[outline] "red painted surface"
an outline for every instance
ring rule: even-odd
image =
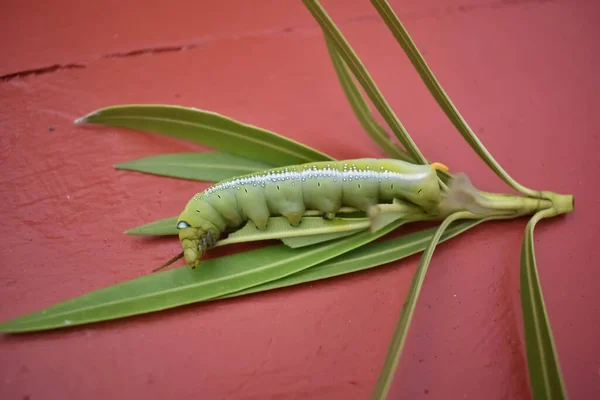
[[[177,214],[192,194],[208,185],[115,170],[113,164],[149,155],[196,150],[195,145],[149,134],[113,129],[84,129],[71,121],[99,107],[127,103],[167,103],[203,108],[279,132],[339,158],[383,155],[359,128],[336,80],[319,30],[299,1],[232,1],[212,2],[173,0],[149,6],[147,2],[13,1],[5,1],[0,15],[2,60],[0,89],[2,257],[0,276],[0,320],[5,320],[145,273],[179,249],[174,240],[146,240],[122,235],[128,227]],[[597,1],[458,1],[420,2],[413,0],[392,2],[442,84],[489,150],[524,185],[576,195],[576,213],[541,223],[536,232],[536,250],[544,292],[569,393],[573,399],[600,398],[600,344],[598,213],[598,78],[597,26],[600,21]],[[415,256],[387,267],[316,284],[51,333],[0,337],[0,392],[5,399],[184,398],[225,399],[368,399],[379,372],[406,291],[419,258]],[[529,399],[523,347],[518,289],[519,252],[525,220],[486,224],[440,247],[435,253],[393,389],[394,398]],[[392,105],[427,157],[447,163],[454,171],[466,171],[477,186],[490,191],[508,190],[477,158],[450,125],[367,2],[323,1],[364,61]],[[46,68],[55,64],[64,68],[38,75],[13,76],[19,72]],[[154,53],[138,55],[142,49],[155,49]]]

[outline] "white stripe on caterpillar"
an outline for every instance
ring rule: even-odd
[[[258,175],[247,177],[234,178],[231,180],[219,183],[208,188],[203,192],[197,193],[194,197],[195,200],[201,200],[207,196],[215,192],[231,189],[241,189],[241,186],[248,184],[265,186],[269,182],[282,182],[291,180],[304,182],[308,179],[323,178],[333,178],[333,181],[340,180],[344,182],[361,179],[368,179],[377,178],[379,183],[385,180],[399,179],[411,181],[417,181],[426,178],[427,173],[413,174],[404,174],[386,170],[382,166],[380,171],[366,170],[359,170],[354,166],[353,168],[340,171],[327,167],[323,169],[319,170],[315,167],[300,172],[290,171],[286,168],[283,172],[274,172],[268,171],[263,175]]]

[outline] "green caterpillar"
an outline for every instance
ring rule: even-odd
[[[410,202],[428,213],[435,213],[442,197],[435,169],[447,169],[442,164],[418,165],[391,159],[358,159],[332,162],[317,162],[272,169],[263,172],[246,175],[222,181],[193,196],[176,221],[185,260],[193,268],[197,267],[205,251],[216,244],[222,233],[238,229],[248,220],[252,220],[258,229],[266,229],[269,217],[281,215],[287,218],[292,226],[298,226],[306,210],[317,210],[323,213],[324,218],[333,219],[340,207],[352,207],[366,212],[375,205],[391,203],[395,198]]]

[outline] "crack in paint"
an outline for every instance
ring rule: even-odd
[[[70,63],[68,64],[55,64],[48,66],[33,69],[25,70],[7,74],[0,76],[0,81],[8,81],[12,79],[33,76],[41,75],[55,72],[60,70],[83,69],[87,68],[87,66],[83,64],[79,63]]]
[[[246,32],[240,35],[235,34],[222,37],[212,38],[193,43],[182,45],[151,47],[136,49],[124,52],[118,52],[102,55],[96,59],[105,60],[109,59],[134,57],[146,55],[155,55],[165,53],[171,53],[197,49],[208,42],[223,39],[239,39],[245,37],[256,37],[271,36],[275,34],[288,34],[298,30],[307,30],[290,26],[282,28],[268,29],[263,31],[255,32]],[[434,17],[451,15],[457,13],[472,12],[487,8],[494,8],[507,7],[533,3],[538,4],[549,3],[559,1],[557,0],[497,0],[484,3],[476,4],[465,4],[427,10],[422,14],[415,13],[404,15],[403,20],[408,21]],[[0,82],[6,82],[13,79],[46,74],[64,70],[79,69],[84,69],[88,66],[83,63],[70,63],[66,64],[55,64],[48,66],[11,73],[0,76]],[[379,20],[379,16],[376,12],[348,18],[343,22],[350,23],[357,23],[375,21]],[[320,33],[320,28],[310,28],[310,30],[318,30]]]
[[[187,44],[189,45],[172,46],[156,47],[152,47],[132,50],[127,52],[116,52],[101,56],[102,59],[123,58],[140,56],[145,55],[151,55],[164,53],[177,52],[188,50],[192,50],[201,46],[200,44]]]

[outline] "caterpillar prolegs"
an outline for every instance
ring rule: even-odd
[[[446,169],[442,164],[417,165],[394,159],[357,159],[335,162],[316,162],[267,170],[222,181],[193,196],[176,221],[185,260],[192,268],[197,267],[204,252],[215,245],[223,233],[240,228],[247,220],[252,220],[258,229],[265,229],[270,216],[285,216],[293,227],[299,225],[306,210],[319,210],[325,218],[332,219],[341,207],[352,207],[366,212],[375,205],[391,203],[395,199],[407,201],[417,206],[427,213],[435,213],[440,201],[441,193],[435,169]]]

